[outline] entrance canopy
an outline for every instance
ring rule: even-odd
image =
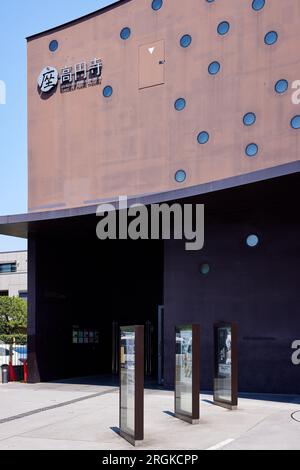
[[[20,215],[4,216],[0,217],[0,235],[10,236],[27,239],[29,233],[48,231],[53,229],[58,231],[72,225],[72,229],[82,224],[83,221],[90,222],[95,227],[95,217],[99,204],[111,204],[117,209],[119,209],[119,200],[117,198],[109,200],[103,200],[95,201],[95,204],[83,207],[22,214]],[[159,193],[149,194],[138,196],[128,197],[128,205],[139,204],[150,205],[183,200],[197,196],[201,196],[208,197],[208,195],[230,188],[236,188],[253,183],[267,184],[267,180],[278,178],[281,176],[292,175],[290,178],[296,178],[300,170],[300,161],[250,173],[218,181],[181,189]]]

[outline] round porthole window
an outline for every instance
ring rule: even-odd
[[[256,115],[252,112],[250,112],[246,114],[245,115],[243,118],[243,122],[245,126],[252,126],[256,121]]]
[[[294,117],[293,118],[291,121],[291,127],[294,129],[300,129],[300,115],[298,115]]]
[[[248,237],[246,239],[247,246],[253,248],[257,246],[258,246],[259,242],[259,238],[258,237],[256,234],[250,234],[252,235],[248,235]]]
[[[106,86],[103,90],[103,96],[106,98],[108,98],[112,96],[113,92],[113,88],[110,86]]]
[[[186,172],[184,170],[181,170],[177,171],[175,175],[175,179],[177,183],[181,183],[185,182],[186,178]]]
[[[157,11],[161,9],[163,5],[163,0],[153,0],[152,3],[152,9],[155,11]]]
[[[222,21],[218,26],[217,31],[219,35],[226,35],[229,31],[230,30],[230,26],[229,22],[226,21]]]
[[[122,40],[127,40],[129,39],[131,35],[131,31],[129,27],[126,27],[122,29],[120,33],[120,36]]]
[[[186,48],[190,46],[192,42],[192,37],[189,35],[187,34],[183,36],[182,37],[180,41],[180,44],[182,48]]]
[[[59,45],[57,40],[52,40],[49,45],[49,49],[52,53],[53,52],[57,51],[58,47],[58,45]]]
[[[246,155],[249,157],[255,157],[258,153],[258,145],[254,143],[250,144],[246,147]]]
[[[272,45],[276,43],[278,39],[278,33],[275,31],[269,31],[265,36],[265,44],[268,45]]]
[[[198,143],[202,145],[206,144],[209,140],[209,133],[205,131],[203,131],[198,134],[197,139]]]
[[[282,79],[278,81],[277,82],[275,85],[275,90],[278,94],[282,94],[284,93],[288,90],[289,84],[287,80],[283,79]]]
[[[174,105],[176,110],[179,111],[181,111],[185,109],[186,105],[186,100],[184,98],[180,98],[175,101],[175,105]]]
[[[202,264],[200,268],[201,274],[205,276],[209,274],[210,272],[210,267],[208,263],[203,263],[205,264]]]
[[[221,66],[219,62],[215,61],[213,62],[209,65],[208,70],[209,74],[214,75],[218,74],[220,70]]]
[[[253,10],[258,11],[264,8],[265,4],[265,0],[253,0],[252,5]]]

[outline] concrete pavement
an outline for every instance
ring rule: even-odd
[[[118,426],[118,414],[119,400],[118,389],[109,384],[105,386],[67,383],[32,385],[16,384],[0,385],[0,449],[63,450],[132,450],[131,446],[114,431]],[[192,426],[176,419],[170,414],[173,410],[173,393],[169,391],[155,390],[145,390],[145,441],[139,449],[169,450],[240,449],[300,449],[300,397],[263,397],[259,400],[251,398],[241,398],[238,411],[229,411],[215,406],[211,403],[212,397],[208,395],[201,395],[201,421],[199,425]]]

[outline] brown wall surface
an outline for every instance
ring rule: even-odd
[[[263,10],[256,12],[251,8],[252,0],[243,1],[229,0],[209,3],[204,0],[165,0],[162,9],[156,12],[151,9],[151,0],[131,0],[90,18],[31,39],[28,43],[29,161],[29,210],[33,211],[64,207],[79,207],[101,199],[124,195],[131,196],[170,190],[218,180],[298,160],[300,132],[291,128],[290,120],[300,109],[291,102],[292,89],[282,95],[275,94],[274,87],[277,80],[284,78],[291,82],[300,78],[300,64],[297,48],[300,38],[300,0],[274,0],[267,2]],[[37,78],[44,67],[52,66],[58,69],[84,61],[88,62],[95,57],[101,58],[104,64],[102,85],[62,94],[59,89],[47,99],[41,99],[37,89]],[[164,84],[143,89],[139,87],[139,47],[162,40],[165,48]],[[272,46],[264,45],[264,35],[273,29],[279,33],[278,42]],[[245,146],[253,141],[259,145],[259,154],[254,158],[245,157]],[[249,110],[256,113],[257,121],[254,126],[245,127],[241,119]],[[227,36],[219,36],[216,31],[219,23],[224,20],[230,21],[231,29]],[[221,61],[221,72],[215,76],[208,75],[208,65],[215,60]],[[205,145],[198,145],[197,134],[204,130],[210,133],[210,141]],[[179,184],[174,181],[175,171],[183,169],[188,173],[185,183]],[[188,104],[183,112],[175,112],[174,101],[183,96]],[[183,34],[190,34],[193,39],[191,46],[185,49],[180,47],[179,42]],[[133,33],[128,41],[120,40],[120,30],[128,25]],[[103,98],[102,91],[105,85],[112,85],[114,92],[111,98]],[[57,39],[60,46],[55,53],[49,52],[49,41]]]

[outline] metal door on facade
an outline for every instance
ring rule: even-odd
[[[142,89],[155,86],[165,84],[165,45],[164,40],[154,42],[146,45],[140,46],[139,51],[139,89]]]

